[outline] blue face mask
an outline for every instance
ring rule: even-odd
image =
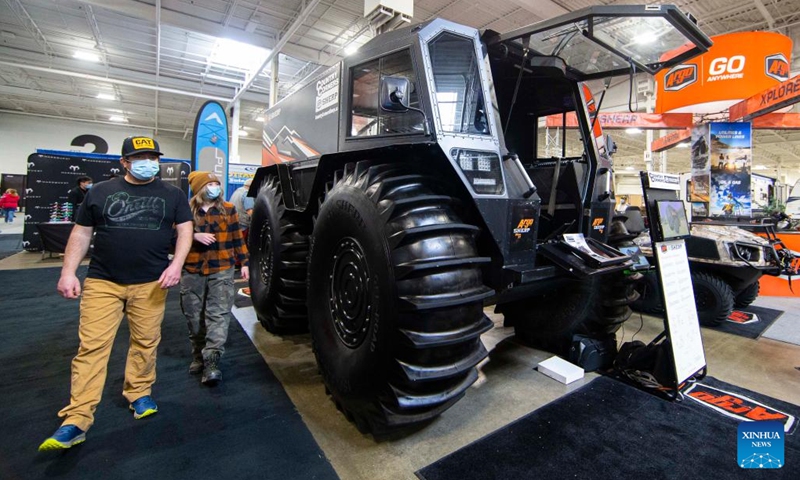
[[[88,190],[91,189],[93,184],[89,183],[91,184],[87,184],[85,187],[87,191]]]
[[[160,170],[159,162],[151,160],[133,160],[131,164],[130,172],[136,179],[144,181],[152,179]]]
[[[212,186],[210,185],[206,187],[206,195],[208,199],[213,200],[219,197],[219,196],[221,192],[221,187],[219,186]]]

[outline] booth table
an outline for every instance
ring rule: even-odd
[[[75,224],[72,222],[49,222],[45,223],[40,223],[36,224],[37,228],[39,232],[42,245],[42,258],[48,251],[51,255],[54,253],[64,253],[72,230]]]

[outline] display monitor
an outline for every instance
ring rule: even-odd
[[[690,235],[688,222],[683,201],[679,200],[656,200],[658,215],[658,223],[661,234],[663,240],[673,240],[687,237]]]

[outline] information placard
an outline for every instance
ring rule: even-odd
[[[664,242],[656,242],[654,250],[657,256],[658,268],[663,290],[666,314],[666,324],[671,344],[676,373],[677,383],[681,383],[705,367],[706,363],[692,286],[692,282],[685,243],[682,239]]]

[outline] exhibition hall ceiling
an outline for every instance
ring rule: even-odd
[[[155,130],[158,135],[191,138],[195,114],[205,101],[213,99],[227,105],[277,45],[282,45],[279,56],[279,98],[287,94],[325,66],[333,64],[374,35],[374,24],[364,17],[364,0],[0,0],[0,112],[112,124]],[[479,28],[503,32],[588,6],[645,3],[607,0],[415,0],[412,24],[440,17]],[[672,3],[695,16],[702,30],[709,36],[751,30],[775,31],[794,39],[793,58],[800,54],[800,0],[678,0]],[[760,173],[773,176],[793,169],[793,178],[800,174],[800,131],[755,131],[755,164],[765,168]],[[259,141],[263,114],[269,102],[271,69],[269,65],[256,75],[251,87],[241,96],[240,118],[246,141]],[[643,168],[644,135],[614,131],[613,136],[619,145],[618,168]],[[668,155],[669,171],[688,170],[688,151],[674,148]],[[603,107],[621,111],[627,107],[627,94],[612,93]],[[622,84],[615,91],[628,91]]]

